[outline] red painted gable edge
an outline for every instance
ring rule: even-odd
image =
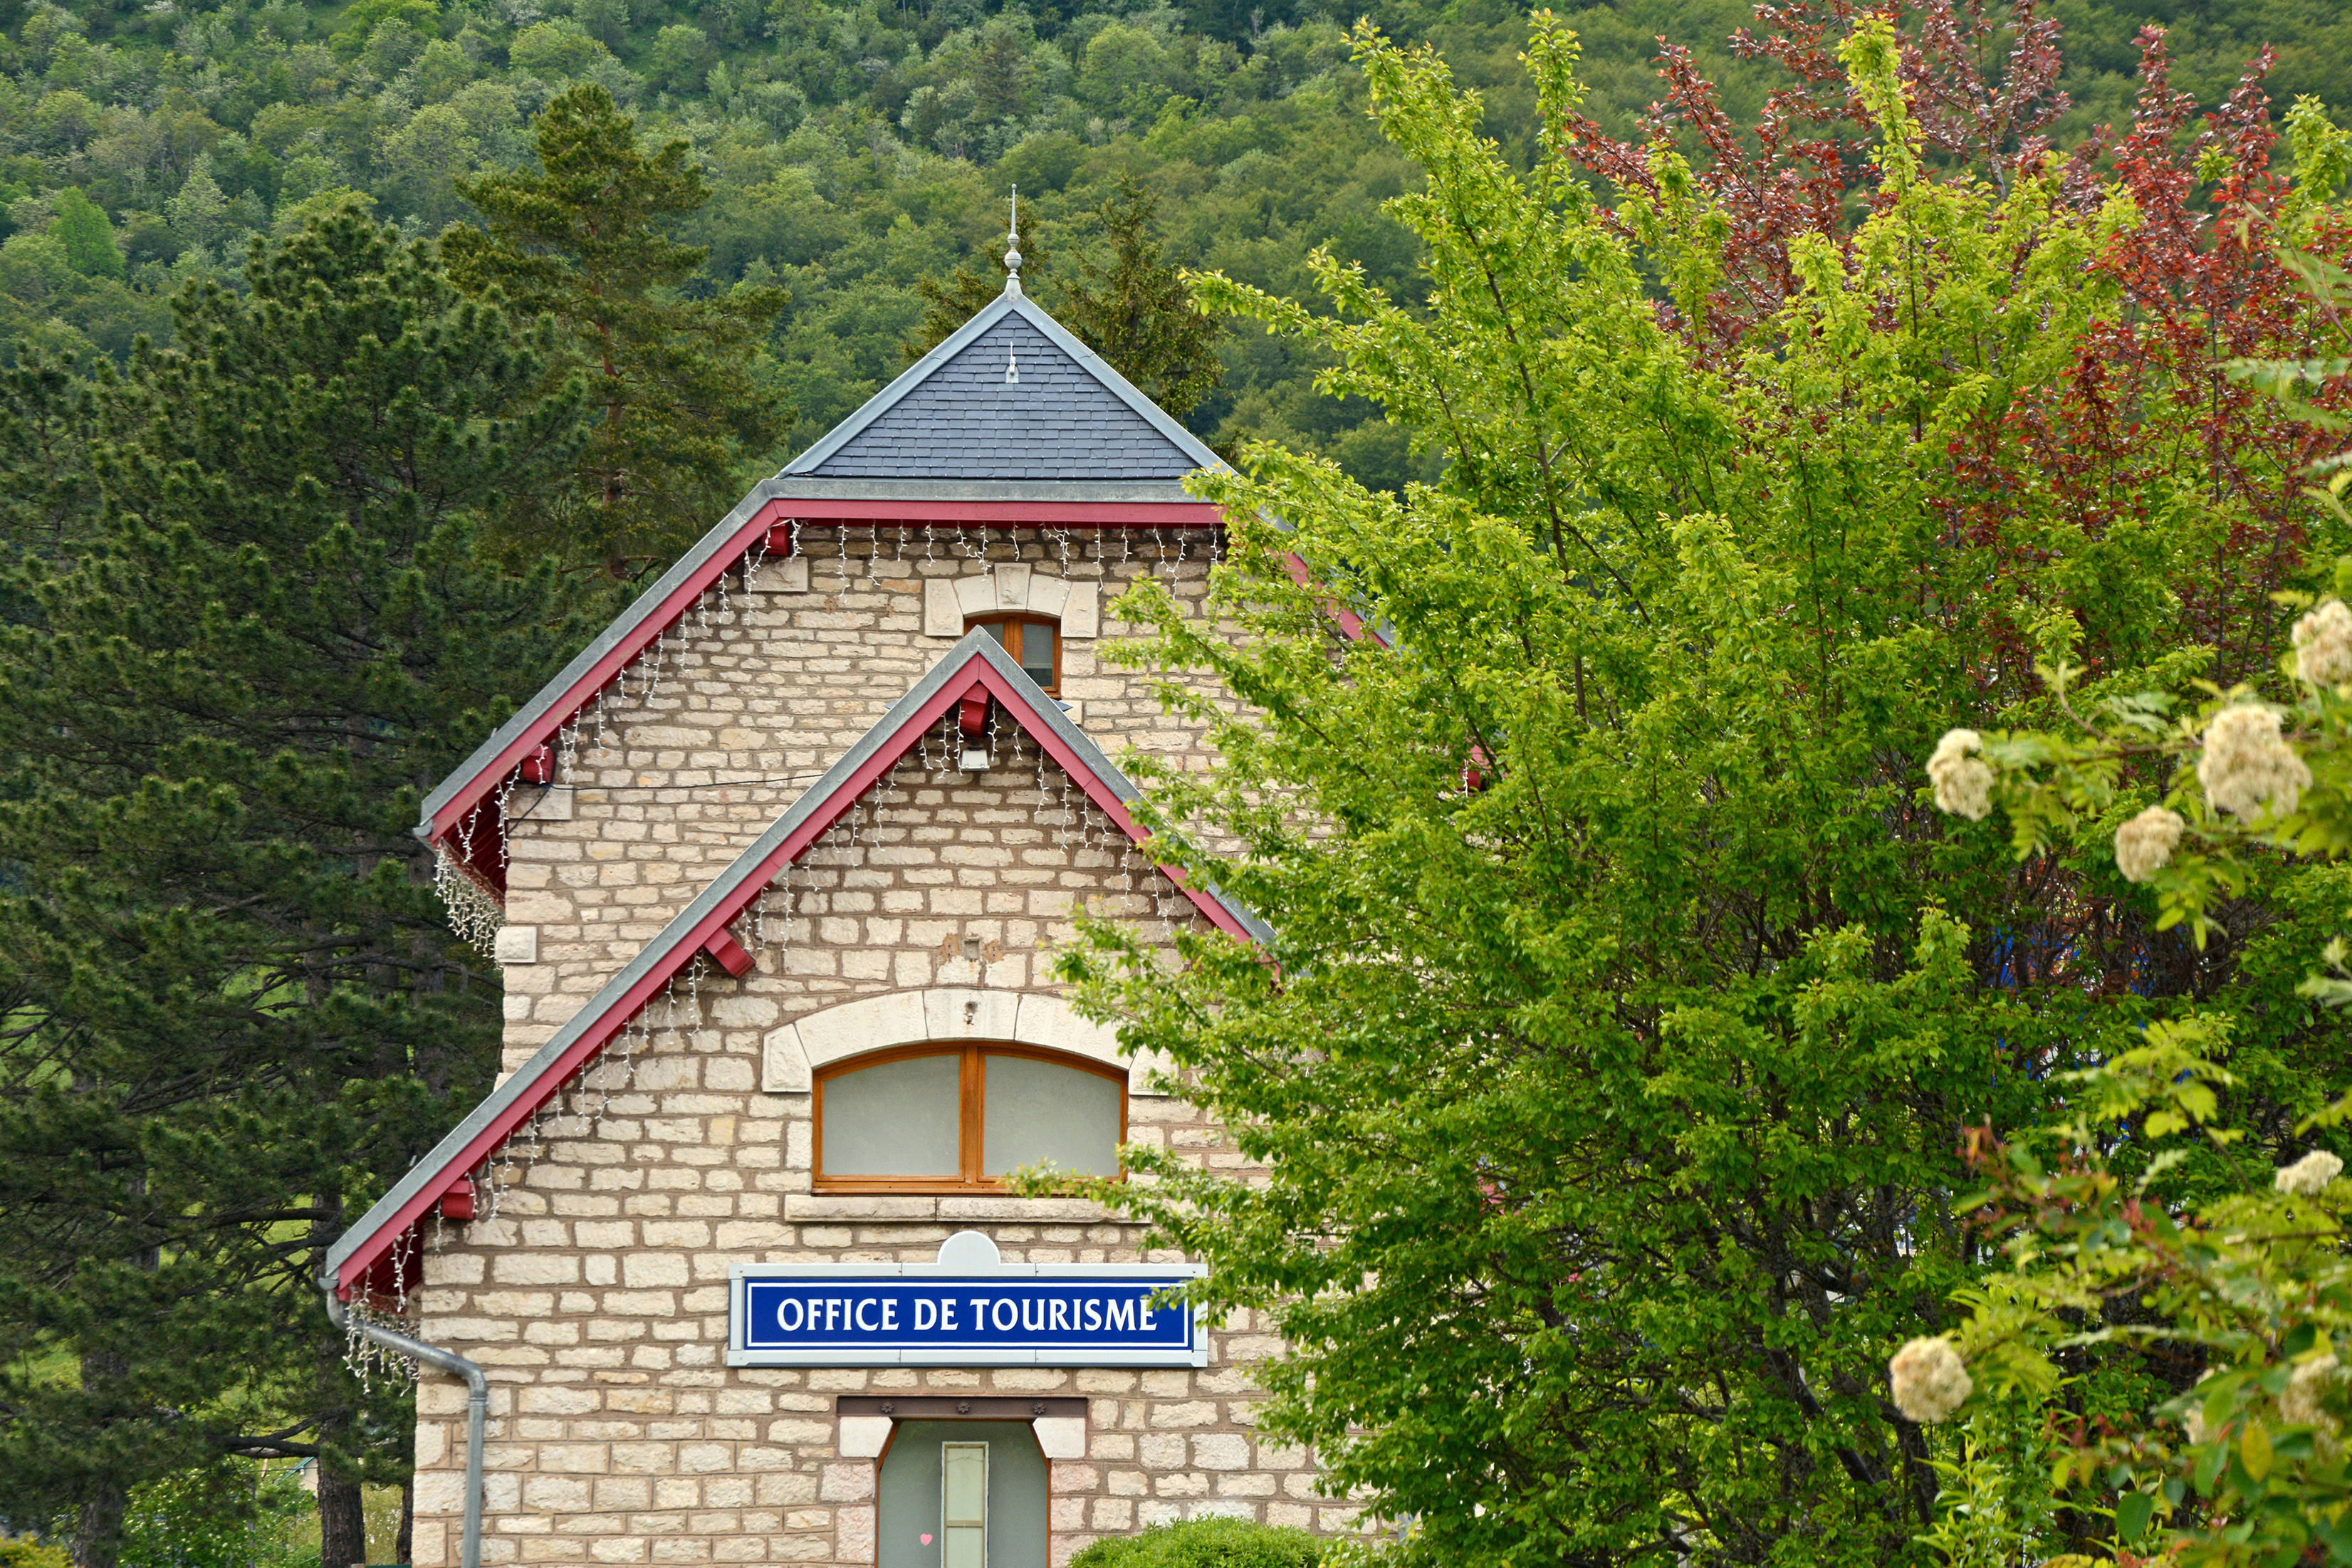
[[[1079,784],[1089,800],[1138,845],[1148,837],[1108,784],[1059,738],[1033,706],[980,654],[974,653],[803,821],[740,879],[730,894],[673,944],[659,963],[612,1005],[533,1084],[419,1188],[418,1193],[344,1259],[337,1274],[337,1289],[346,1300],[362,1289],[388,1291],[395,1246],[406,1258],[414,1243],[403,1244],[457,1180],[463,1180],[596,1058],[606,1044],[707,947],[722,937],[733,942],[729,928],[782,870],[807,849],[950,710],[975,690],[983,689]],[[1246,942],[1251,934],[1218,900],[1190,885],[1181,872],[1160,865],[1158,868],[1220,930]]]
[[[782,498],[766,503],[719,550],[576,681],[535,721],[468,779],[432,818],[428,837],[492,896],[503,899],[503,871],[494,858],[500,827],[498,794],[518,769],[635,660],[777,525],[791,519],[819,521],[881,521],[1023,524],[1118,528],[1215,526],[1223,515],[1210,503],[950,501]],[[475,840],[471,853],[461,852],[450,841],[472,816]]]

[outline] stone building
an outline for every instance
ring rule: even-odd
[[[356,1335],[436,1349],[418,1390],[415,1562],[457,1564],[467,1554],[467,1379],[486,1391],[478,1557],[489,1563],[814,1563],[926,1568],[1045,1568],[1104,1534],[1207,1513],[1333,1530],[1347,1510],[1318,1495],[1308,1455],[1257,1435],[1247,1363],[1276,1348],[1259,1323],[1195,1321],[1167,1292],[1193,1270],[1091,1203],[1007,1195],[1002,1176],[1037,1163],[1108,1173],[1121,1140],[1174,1147],[1210,1165],[1238,1163],[1229,1138],[1061,998],[1048,966],[1080,909],[1132,921],[1152,943],[1189,928],[1263,934],[1249,912],[1161,873],[1125,807],[1136,792],[1109,758],[1126,747],[1203,767],[1200,739],[1102,654],[1111,601],[1147,573],[1197,607],[1221,542],[1217,513],[1180,487],[1213,455],[1019,292],[1018,284],[742,502],[428,799],[418,832],[438,849],[443,889],[470,935],[494,950],[505,984],[505,1067],[495,1092],[333,1247],[323,1284]]]

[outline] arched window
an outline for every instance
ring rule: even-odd
[[[1061,668],[1061,640],[1056,621],[1045,616],[1006,614],[969,619],[965,629],[982,628],[1006,648],[1024,671],[1047,693],[1058,696]]]
[[[1115,1067],[1026,1046],[978,1044],[911,1046],[860,1057],[826,1068],[815,1077],[816,1188],[820,1191],[951,1192],[1000,1190],[1006,1173],[1045,1162],[1070,1173],[1116,1175],[1117,1150],[1126,1134],[1126,1075]]]

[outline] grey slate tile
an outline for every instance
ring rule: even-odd
[[[1194,470],[1199,465],[1020,315],[1008,314],[811,471],[818,477],[986,479],[1098,480],[1173,479]],[[1009,357],[1018,365],[1017,384],[1004,379]]]

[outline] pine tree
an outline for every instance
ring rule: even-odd
[[[361,1557],[360,1479],[405,1480],[407,1416],[402,1400],[352,1383],[314,1286],[325,1247],[488,1085],[497,1062],[497,993],[453,936],[430,886],[429,852],[408,834],[419,793],[585,634],[551,565],[519,581],[485,563],[478,539],[510,491],[557,483],[575,460],[586,415],[578,387],[546,393],[552,338],[456,290],[432,254],[345,205],[255,256],[247,295],[194,284],[176,300],[177,351],[139,350],[125,374],[71,403],[30,370],[0,384],[5,476],[43,472],[29,435],[72,422],[100,489],[86,549],[72,527],[40,534],[41,498],[0,511],[13,533],[15,623],[0,629],[0,859],[12,868],[0,905],[0,1516],[76,1521],[78,1563],[112,1564],[127,1501],[141,1484],[245,1456],[317,1455],[325,1563]]]
[[[1163,408],[1180,417],[1191,411],[1223,378],[1214,350],[1220,323],[1198,307],[1179,267],[1162,260],[1161,243],[1151,234],[1158,199],[1131,174],[1122,176],[1117,195],[1100,205],[1096,213],[1111,256],[1108,265],[1082,258],[1079,278],[1062,286],[1055,310],[1065,324]]]
[[[683,140],[668,142],[648,156],[637,148],[633,120],[619,111],[604,87],[583,83],[553,99],[533,126],[541,174],[504,170],[458,186],[488,220],[488,229],[455,228],[441,241],[453,278],[477,296],[497,289],[520,310],[551,314],[562,329],[560,370],[585,369],[599,419],[581,459],[571,493],[548,504],[532,521],[533,542],[627,574],[632,554],[667,562],[738,500],[752,468],[775,457],[792,416],[757,384],[751,363],[787,296],[780,289],[747,285],[707,300],[677,297],[708,253],[667,237],[664,226],[701,208],[709,192]]]

